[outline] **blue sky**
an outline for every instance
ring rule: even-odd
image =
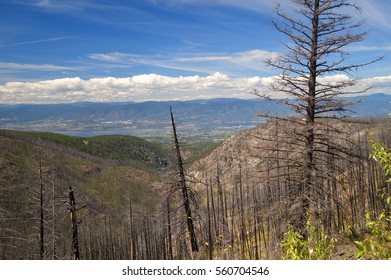
[[[0,0],[0,104],[25,103],[52,103],[86,101],[112,101],[179,100],[202,98],[229,97],[251,98],[250,90],[267,86],[278,72],[265,67],[264,60],[284,52],[281,42],[285,40],[271,25],[275,1],[268,0],[105,0]],[[352,61],[362,62],[385,54],[385,59],[358,72],[363,84],[373,86],[372,92],[391,93],[390,59],[391,49],[391,0],[356,0],[363,9],[361,17],[366,18],[366,27],[370,32],[364,41],[348,47]],[[295,7],[290,0],[279,0],[283,7],[290,12]]]

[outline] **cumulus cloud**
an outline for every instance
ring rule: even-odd
[[[77,77],[33,82],[8,82],[0,87],[0,103],[5,104],[30,103],[63,103],[83,101],[103,102],[116,101],[135,101],[158,100],[167,100],[171,99],[180,100],[206,98],[231,97],[246,98],[255,97],[248,93],[254,88],[262,87],[267,84],[268,78],[253,77],[251,78],[232,78],[226,75],[219,73],[203,77],[197,75],[193,76],[187,76],[171,77],[154,74],[147,74],[124,78],[107,77],[84,80]]]
[[[257,76],[236,78],[220,73],[215,73],[207,76],[184,76],[172,77],[155,74],[146,74],[126,78],[104,77],[85,80],[77,77],[31,82],[9,82],[0,86],[0,104],[9,104],[32,103],[38,104],[57,103],[67,103],[85,101],[95,102],[132,101],[140,102],[150,100],[183,100],[217,98],[256,98],[250,92],[254,89],[265,90],[275,82],[275,77],[261,77]],[[360,86],[373,86],[372,92],[391,93],[391,76],[378,77],[360,80]],[[324,78],[323,82],[335,82],[347,79],[343,74]],[[278,98],[278,93],[273,95]]]
[[[337,84],[351,81],[351,78],[348,76],[344,74],[338,74],[331,76],[327,76],[319,77],[318,80],[320,83],[328,85],[337,85]]]

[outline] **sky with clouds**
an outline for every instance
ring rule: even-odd
[[[113,101],[180,100],[212,98],[255,98],[250,92],[254,89],[262,89],[273,83],[273,77],[279,74],[276,70],[267,68],[263,61],[285,52],[282,43],[287,40],[272,27],[271,20],[274,16],[275,0],[132,0],[0,0],[0,104],[39,103],[64,103],[84,101],[102,102]],[[366,19],[365,28],[370,32],[365,40],[347,47],[352,62],[363,62],[385,55],[382,61],[359,70],[357,74],[361,86],[372,86],[371,92],[391,94],[391,1],[387,0],[355,0],[363,11],[354,17]],[[291,0],[278,0],[284,10],[292,11],[296,8]],[[328,79],[342,79],[337,75]]]

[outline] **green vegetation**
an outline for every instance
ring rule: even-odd
[[[147,167],[158,168],[166,167],[169,163],[170,160],[167,152],[158,144],[149,142],[138,137],[122,135],[109,135],[90,137],[83,137],[69,136],[55,133],[45,132],[8,131],[3,130],[2,132],[5,133],[27,137],[27,139],[38,139],[45,140],[74,149],[81,152],[106,159],[132,163],[143,165]]]
[[[358,250],[354,256],[358,259],[391,260],[391,236],[390,227],[391,217],[388,211],[387,215],[385,209],[375,218],[371,218],[369,214],[367,214],[366,227],[369,231],[369,236],[362,241],[355,241]]]
[[[108,248],[108,234],[124,243],[129,236],[129,207],[132,207],[135,227],[142,222],[143,213],[152,213],[156,210],[158,195],[153,189],[154,184],[162,181],[156,174],[127,165],[119,165],[107,164],[103,161],[90,160],[66,149],[62,150],[41,143],[37,144],[28,137],[31,133],[24,133],[25,138],[18,138],[0,135],[0,259],[38,259],[38,236],[37,223],[40,209],[38,191],[42,183],[44,194],[43,201],[45,225],[45,259],[70,259],[70,225],[67,200],[70,185],[75,190],[80,226],[80,241],[83,246],[81,258],[86,259],[130,258],[128,244],[118,242],[103,253],[102,245]],[[74,141],[78,138],[66,137],[48,133],[48,137],[56,138],[60,141]]]
[[[373,150],[371,155],[370,156],[376,161],[381,164],[386,176],[386,183],[391,183],[391,149],[388,149],[383,145],[373,140],[370,140],[371,145]],[[390,197],[387,197],[386,199],[389,205],[390,201]]]
[[[381,202],[381,208],[365,213],[365,231],[361,240],[354,240],[357,250],[354,256],[357,259],[363,259],[380,260],[391,259],[391,197],[390,193],[391,173],[391,149],[387,148],[385,144],[381,144],[373,139],[369,141],[372,148],[372,152],[369,157],[379,163],[384,173],[384,186],[378,190],[379,192],[378,196]],[[306,223],[306,230],[309,236],[305,238],[296,231],[290,224],[281,244],[284,254],[283,259],[301,260],[322,259],[331,259],[336,249],[336,240],[327,236],[323,231],[321,224],[314,226],[310,220]]]
[[[336,240],[327,236],[323,230],[321,223],[317,222],[313,224],[312,220],[308,218],[306,225],[306,231],[309,237],[305,238],[297,231],[296,231],[292,225],[289,225],[287,231],[281,244],[284,254],[282,259],[291,260],[324,260],[331,259],[336,249]]]
[[[386,178],[385,183],[386,183],[381,192],[380,196],[383,202],[383,207],[379,214],[373,213],[366,213],[366,227],[369,231],[369,235],[362,241],[354,241],[358,249],[355,256],[360,259],[391,259],[391,198],[390,193],[391,173],[391,149],[388,149],[383,145],[371,139],[371,143],[373,151],[371,157],[376,161],[381,164]]]
[[[231,136],[244,130],[244,128],[240,127],[219,128],[191,129],[183,127],[178,127],[179,141],[187,164],[191,164],[209,154],[219,145],[225,140]],[[140,134],[140,137],[154,143],[158,143],[164,146],[167,152],[172,154],[172,134],[169,130],[167,133],[155,132]]]

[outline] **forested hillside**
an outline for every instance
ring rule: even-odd
[[[50,142],[59,146],[51,145],[51,148],[56,148],[63,149],[67,147],[76,151],[109,160],[118,161],[125,163],[152,168],[162,168],[167,166],[170,160],[169,153],[160,145],[149,142],[137,137],[122,135],[106,135],[91,137],[83,137],[69,136],[55,133],[43,132],[30,132],[22,131],[0,130],[0,134],[16,138],[38,144],[43,144],[50,145]]]

